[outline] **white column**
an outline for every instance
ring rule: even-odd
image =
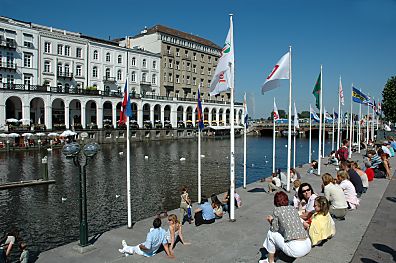
[[[161,114],[160,119],[163,126],[164,124],[164,106],[161,106],[160,113]]]
[[[99,106],[97,106],[96,119],[96,123],[99,129],[102,129],[103,127],[103,107],[104,106],[96,104]]]
[[[112,105],[112,123],[114,128],[118,127],[117,126],[117,107],[116,109],[117,103],[113,104]]]
[[[45,106],[44,114],[45,116],[45,125],[47,129],[52,129],[52,110],[51,106]],[[30,119],[30,109],[29,111],[28,109],[29,113],[28,117],[22,117],[25,118]]]
[[[177,106],[175,105],[173,105],[171,106],[170,119],[172,127],[177,127]]]
[[[208,121],[211,126],[212,120],[212,111],[210,108],[208,115]]]
[[[150,105],[150,121],[154,127],[154,106],[156,105]]]
[[[187,114],[186,107],[183,107],[183,121],[186,126],[187,117]]]
[[[6,119],[6,113],[5,100],[3,105],[2,103],[4,102],[0,102],[0,127],[5,127],[6,123],[5,121]]]
[[[138,116],[138,124],[140,128],[143,128],[143,113],[142,104],[140,107],[138,106],[137,114]]]
[[[86,106],[85,102],[83,102],[85,103],[81,102],[81,124],[84,129],[86,128]]]
[[[194,108],[192,114],[192,120],[194,128],[196,125],[196,112]]]
[[[225,126],[226,124],[226,109],[223,109],[223,113],[222,116],[223,114],[222,119]]]
[[[217,108],[216,113],[216,122],[218,126],[219,124],[219,111]]]
[[[66,129],[70,129],[70,112],[69,112],[70,110],[68,104],[67,107],[65,102],[65,108],[64,115],[65,121],[64,123],[66,127]]]

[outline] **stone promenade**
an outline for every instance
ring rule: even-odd
[[[183,227],[183,233],[186,241],[192,244],[184,246],[179,242],[175,249],[176,259],[167,259],[164,252],[150,258],[146,258],[136,255],[126,257],[117,251],[121,246],[121,240],[125,239],[128,244],[135,245],[144,241],[148,230],[152,225],[153,218],[149,218],[136,223],[132,229],[121,227],[104,233],[98,237],[94,243],[94,250],[84,254],[80,254],[72,249],[78,242],[65,245],[39,254],[37,262],[84,262],[88,263],[107,262],[210,262],[218,263],[241,262],[257,262],[261,256],[260,248],[270,226],[264,218],[271,213],[273,206],[273,195],[263,192],[263,186],[266,190],[266,183],[256,182],[248,185],[246,189],[239,188],[237,191],[242,198],[243,206],[235,211],[236,222],[229,222],[227,215],[213,224],[196,227],[187,223]],[[361,204],[357,210],[348,213],[345,221],[336,221],[336,235],[321,247],[316,247],[305,257],[293,262],[332,262],[336,263],[347,262],[394,262],[395,258],[395,228],[395,213],[396,203],[395,180],[390,185],[387,179],[379,179],[371,183],[368,192],[361,197]],[[321,178],[318,176],[306,175],[309,166],[305,165],[298,169],[302,176],[302,181],[311,183],[316,193],[320,193]],[[322,173],[328,172],[334,176],[336,173],[335,166],[322,166]],[[362,154],[354,154],[352,159],[362,162]],[[382,198],[389,184],[392,190]],[[394,157],[391,161],[391,167],[396,167],[396,161]],[[163,219],[163,228],[167,229],[167,221]],[[179,215],[179,210],[169,211]],[[276,262],[285,262],[281,259]]]

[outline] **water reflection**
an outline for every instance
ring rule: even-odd
[[[48,154],[49,166],[49,178],[57,180],[55,185],[29,187],[0,191],[0,229],[4,231],[8,226],[15,225],[20,229],[23,239],[27,240],[32,251],[42,251],[79,239],[78,210],[78,168],[74,166],[71,160],[64,157],[60,149],[50,152],[20,152],[0,153],[0,182],[28,180],[41,178],[41,159]],[[132,220],[137,221],[155,214],[160,211],[173,209],[179,206],[180,198],[179,189],[184,185],[188,186],[193,200],[197,200],[197,142],[191,140],[131,143],[131,170]],[[87,165],[87,194],[89,235],[100,233],[121,225],[127,225],[126,194],[126,145],[101,145],[101,150]],[[201,153],[205,156],[202,161],[202,193],[207,195],[226,191],[229,184],[229,140],[203,140]],[[247,182],[252,182],[269,175],[272,169],[272,138],[250,137],[248,141],[248,149]],[[236,168],[236,183],[239,187],[243,181],[243,141],[241,137],[235,141]],[[279,167],[286,167],[286,138],[279,138],[277,142],[277,163]],[[298,151],[296,163],[307,163],[307,140],[301,138],[297,143]],[[179,161],[182,156],[186,161]]]

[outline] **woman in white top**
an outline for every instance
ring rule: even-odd
[[[323,186],[324,194],[326,198],[330,203],[330,207],[329,211],[331,215],[337,219],[341,220],[345,220],[346,211],[348,207],[345,196],[343,190],[338,184],[334,184],[334,179],[329,173],[325,173],[322,177]]]
[[[306,222],[305,226],[307,227],[307,223],[308,225],[312,216],[315,212],[314,203],[315,205],[315,200],[317,196],[314,192],[313,189],[310,184],[306,183],[302,183],[299,188],[298,191],[298,196],[301,201],[306,201],[305,212],[301,213],[300,217]]]
[[[337,179],[338,183],[343,190],[348,207],[348,209],[356,209],[359,204],[359,200],[357,197],[356,191],[354,186],[348,179],[349,177],[347,172],[345,171],[339,171],[337,174]]]
[[[356,162],[353,162],[351,165],[351,166],[357,173],[360,177],[362,181],[363,188],[363,192],[364,194],[367,190],[369,186],[369,183],[367,174],[362,170],[360,168]]]

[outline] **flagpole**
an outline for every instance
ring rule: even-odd
[[[351,95],[350,104],[351,102],[350,109],[350,132],[349,139],[350,137],[349,150],[349,157],[347,158],[351,158],[352,154],[353,135],[353,121],[352,106],[353,108],[352,103],[353,88],[353,84],[352,83],[351,90]]]
[[[361,103],[359,103],[359,115],[358,128],[358,132],[357,136],[358,140],[358,153],[362,152],[361,151],[361,147],[360,143],[361,139],[361,113],[362,115],[361,110]]]
[[[289,46],[289,57],[290,55],[289,72],[290,76],[289,81],[289,97],[288,114],[289,112],[288,121],[288,140],[287,167],[287,191],[290,191],[290,180],[291,152],[291,113],[292,113],[291,109],[292,89],[292,66],[291,68],[292,62],[292,55],[291,46]]]
[[[201,203],[201,169],[201,130],[198,122],[198,203]]]
[[[293,168],[295,169],[296,165],[295,167],[296,151],[296,123],[294,123],[293,128],[293,135],[294,133],[293,138]],[[294,109],[296,109],[295,105],[295,101],[294,104]],[[294,117],[294,120],[296,120],[296,117]],[[296,110],[294,113],[297,114]]]
[[[371,140],[374,141],[374,118],[376,104],[375,106],[375,100],[373,96],[373,104],[374,106],[372,108],[373,112],[372,110],[372,115],[371,122],[372,120],[371,133]]]
[[[320,71],[320,97],[319,101],[320,105],[319,110],[320,110],[319,121],[319,137],[318,142],[319,140],[318,147],[318,173],[320,176],[321,172],[321,154],[322,156],[321,150],[322,144],[321,144],[322,126],[322,92],[323,94],[322,85],[322,66],[321,64]]]
[[[335,133],[335,129],[334,120],[335,116],[334,107],[333,110],[333,114],[332,129],[332,151],[334,151],[334,141],[335,137],[334,139]]]
[[[273,116],[273,159],[272,157],[273,163],[272,167],[272,172],[275,173],[276,157],[276,129],[275,131],[276,125],[275,115],[274,113]],[[274,98],[274,106],[275,104],[275,96]],[[275,114],[275,109],[274,108],[274,112]]]
[[[369,110],[369,103],[367,103],[367,118],[366,133],[366,145],[368,144],[369,136],[369,113],[370,115]]]
[[[246,92],[244,95],[244,106],[243,110],[244,122],[244,165],[243,163],[244,169],[243,187],[245,190],[246,188],[246,143],[247,121],[247,119],[245,123],[246,111],[246,106],[247,108],[246,101]]]
[[[230,116],[231,120],[230,143],[230,221],[235,221],[235,193],[234,195],[235,189],[235,170],[234,172],[235,167],[234,158],[235,158],[234,153],[234,102],[234,84],[233,80],[234,72],[234,65],[231,63],[229,63],[231,75],[230,87],[231,95],[231,112]],[[231,13],[230,15],[230,28],[232,29],[233,28],[233,24],[232,19],[233,15]],[[230,38],[232,42],[233,40],[233,31],[234,30],[230,30],[231,37]],[[232,45],[233,47],[233,42]]]
[[[324,109],[323,125],[323,133],[322,144],[323,142],[322,151],[322,158],[326,157],[325,156],[325,137],[326,121],[326,116],[325,116],[327,112],[325,108]]]
[[[343,117],[341,113],[341,92],[340,87],[342,87],[341,76],[340,77],[339,89],[338,96],[338,113],[337,128],[337,144],[336,149],[338,150],[340,146],[340,128],[341,118]]]
[[[130,130],[129,123],[130,125],[130,118],[128,115],[127,120],[127,166],[127,202],[128,222],[128,228],[132,228],[131,206],[131,185],[130,180],[131,182],[130,165]],[[127,88],[127,94],[129,100],[129,91]]]
[[[310,106],[309,123],[309,163],[313,162],[312,161],[312,147],[311,143],[312,135],[312,129],[311,129],[312,124],[311,111],[312,113],[311,104]]]

